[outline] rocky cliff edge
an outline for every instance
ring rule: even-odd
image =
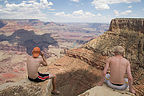
[[[44,81],[46,82],[36,83],[32,82],[27,79],[24,79],[18,82],[12,83],[6,83],[1,85],[0,90],[0,96],[51,96],[52,86],[52,81],[50,80]]]
[[[93,87],[95,87],[96,84],[100,79],[101,70],[104,68],[106,58],[107,58],[114,55],[113,52],[113,47],[119,45],[123,46],[126,50],[125,54],[125,58],[126,58],[131,62],[132,74],[134,78],[134,87],[138,96],[144,96],[144,66],[144,57],[143,59],[144,53],[144,36],[143,32],[139,29],[137,31],[137,27],[129,27],[132,23],[129,22],[137,21],[143,21],[144,19],[137,19],[133,18],[129,19],[119,19],[112,19],[114,20],[121,20],[121,22],[118,22],[117,25],[125,25],[125,28],[121,27],[117,27],[116,29],[113,29],[112,26],[116,26],[115,23],[111,23],[109,30],[102,35],[97,38],[92,40],[85,44],[80,48],[68,50],[66,52],[66,56],[64,56],[57,60],[51,63],[47,68],[43,68],[42,70],[45,71],[49,71],[49,72],[57,75],[57,89],[61,91],[61,95],[59,96],[76,96],[80,94]],[[106,88],[108,87],[102,86],[101,88],[99,87],[101,90],[110,90]],[[142,23],[136,22],[135,23],[135,25],[138,25],[143,26]],[[96,96],[94,95],[79,95],[82,96]],[[97,87],[95,90],[96,94],[98,93]],[[112,94],[117,92],[112,90],[111,90]],[[124,94],[128,95],[126,94],[128,93],[124,93],[119,96],[123,96]],[[100,96],[104,96],[102,95],[97,95]],[[124,21],[129,21],[127,22]],[[109,95],[112,96],[114,95]]]

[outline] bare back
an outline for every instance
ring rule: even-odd
[[[121,56],[122,57],[114,56],[110,58],[110,63],[109,61],[110,65],[109,64],[110,68],[110,74],[111,78],[110,76],[110,81],[115,84],[124,84],[124,76],[126,72],[128,64],[128,60],[127,60]]]
[[[35,58],[31,57],[33,56],[28,56],[27,59],[27,66],[28,76],[33,79],[34,79],[38,77],[38,69],[42,61],[42,58],[41,57]]]

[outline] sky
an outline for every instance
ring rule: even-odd
[[[38,19],[42,21],[49,22],[76,22],[95,23],[110,23],[111,19],[118,18],[144,18],[144,0],[0,0],[0,19]]]

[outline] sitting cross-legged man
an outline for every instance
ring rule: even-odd
[[[125,90],[129,85],[129,91],[135,94],[135,90],[134,90],[132,85],[133,83],[133,78],[131,73],[130,62],[125,58],[123,56],[125,50],[124,49],[122,46],[116,46],[114,50],[115,56],[113,56],[109,58],[106,60],[106,64],[104,69],[103,71],[103,75],[101,80],[98,84],[98,85],[102,85],[104,81],[109,87],[110,87],[114,89],[123,90]],[[108,69],[109,67],[110,69],[110,74],[106,74]],[[124,77],[127,72],[128,78],[129,79],[125,78]]]

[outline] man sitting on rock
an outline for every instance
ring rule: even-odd
[[[47,63],[45,58],[42,52],[41,52],[39,47],[35,47],[32,52],[32,56],[28,56],[27,60],[27,64],[28,78],[30,81],[38,82],[42,82],[48,79],[52,79],[53,88],[52,93],[53,94],[57,94],[55,95],[59,94],[59,91],[56,90],[56,79],[55,81],[56,77],[57,76],[50,74],[43,74],[38,72],[38,69],[42,63],[43,66],[47,66]],[[42,56],[39,56],[40,55]]]
[[[116,46],[114,51],[115,55],[115,56],[108,58],[106,62],[106,65],[103,71],[103,77],[101,81],[100,81],[98,85],[102,85],[104,81],[109,87],[110,87],[114,89],[123,90],[125,90],[128,86],[129,84],[129,91],[135,94],[135,91],[132,86],[133,82],[133,78],[131,73],[130,62],[126,59],[123,57],[124,52],[124,48],[121,46]],[[108,69],[109,67],[110,69],[110,74],[106,74]],[[127,73],[128,77],[128,79],[123,77],[126,75],[124,74]]]

